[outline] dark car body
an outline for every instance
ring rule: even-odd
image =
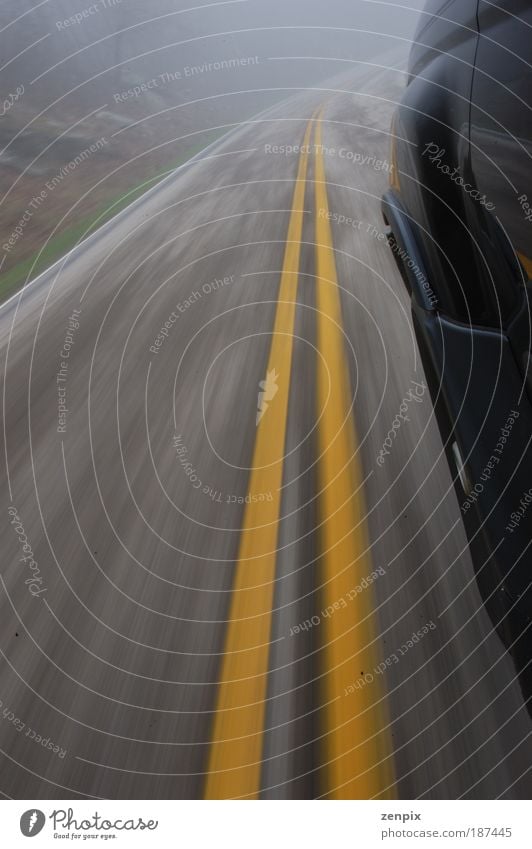
[[[532,253],[532,3],[528,0],[431,0],[424,9],[411,53],[407,85],[392,124],[392,159],[394,166],[390,187],[382,201],[392,249],[411,295],[413,323],[469,541],[481,596],[494,624],[516,663],[524,695],[532,694],[532,401],[531,329]]]

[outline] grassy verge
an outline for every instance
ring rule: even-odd
[[[208,145],[224,134],[225,130],[215,134],[210,133],[205,142],[190,149],[179,159],[169,164],[165,170],[148,177],[140,184],[134,186],[126,192],[110,200],[100,210],[80,219],[78,223],[65,229],[51,238],[44,249],[36,252],[0,276],[0,303],[11,296],[28,281],[44,271],[84,239],[146,192],[176,168],[188,161],[191,157],[205,149]]]

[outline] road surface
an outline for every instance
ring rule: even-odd
[[[481,606],[456,500],[412,332],[408,300],[384,236],[378,201],[391,175],[389,120],[405,79],[402,71],[364,64],[345,73],[334,85],[295,94],[280,106],[242,125],[122,214],[0,310],[6,480],[2,512],[0,791],[11,798],[526,798],[530,791],[530,722],[510,663]]]

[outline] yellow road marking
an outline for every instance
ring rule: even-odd
[[[389,182],[391,187],[400,193],[400,180],[397,165],[397,155],[396,157],[397,145],[396,126],[397,122],[395,113],[392,119],[390,132],[391,136],[390,149],[391,167],[390,178]]]
[[[233,798],[245,795],[251,799],[259,796],[273,595],[276,569],[276,555],[283,469],[283,460],[290,382],[295,314],[300,257],[311,121],[306,130],[298,171],[288,232],[267,372],[277,372],[278,391],[258,423],[248,492],[272,492],[274,501],[247,504],[244,515],[216,707],[205,792],[205,798]]]
[[[342,315],[331,229],[327,216],[328,206],[325,169],[321,145],[321,117],[316,127],[315,146],[315,174],[318,346],[317,369],[317,407],[322,416],[318,426],[318,465],[322,600],[320,605],[323,609],[336,603],[338,607],[330,617],[323,619],[320,631],[324,677],[323,695],[325,706],[322,713],[325,735],[321,761],[325,764],[323,794],[338,799],[373,798],[394,782],[390,765],[392,748],[386,732],[386,711],[377,704],[383,695],[377,681],[346,695],[345,689],[360,678],[361,672],[371,672],[378,662],[375,651],[370,647],[374,636],[372,625],[372,597],[369,589],[350,599],[349,592],[373,571],[367,540],[361,470],[356,452],[357,439],[350,407],[351,392],[342,333]],[[392,795],[389,791],[380,798]]]
[[[532,259],[522,253],[518,253],[518,256],[525,271],[528,275],[529,279],[532,279]]]

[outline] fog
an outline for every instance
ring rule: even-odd
[[[76,155],[104,139],[89,168],[77,168],[47,199],[46,210],[36,210],[23,238],[4,260],[3,288],[13,288],[72,244],[68,230],[82,225],[88,215],[98,215],[121,196],[183,161],[234,125],[301,90],[331,86],[327,81],[361,65],[405,68],[410,40],[417,22],[421,0],[401,4],[376,0],[228,0],[210,4],[191,0],[92,0],[46,0],[37,4],[8,0],[0,10],[0,28],[3,45],[2,92],[11,99],[0,120],[0,191],[0,229],[9,234],[32,197],[43,190],[43,180],[54,176]],[[47,249],[36,265],[19,265],[34,260],[43,244]],[[60,244],[47,244],[53,228],[55,236],[65,234]]]
[[[100,0],[92,4],[86,0],[51,0],[35,4],[10,0],[0,10],[3,45],[2,87],[5,92],[22,83],[29,89],[24,101],[48,110],[57,97],[65,107],[74,108],[73,99],[86,107],[111,97],[116,90],[164,72],[226,58],[258,55],[260,63],[250,76],[238,80],[242,88],[260,87],[309,86],[329,77],[348,61],[377,58],[392,48],[406,48],[415,26],[422,0],[410,0],[403,4],[373,0],[330,0],[323,2],[300,0],[232,0],[216,3],[193,3],[189,0],[154,0],[148,4],[134,0]],[[160,100],[175,98],[176,92],[158,93]],[[77,14],[86,15],[76,22],[66,22]],[[181,99],[186,95],[186,87],[180,91]]]

